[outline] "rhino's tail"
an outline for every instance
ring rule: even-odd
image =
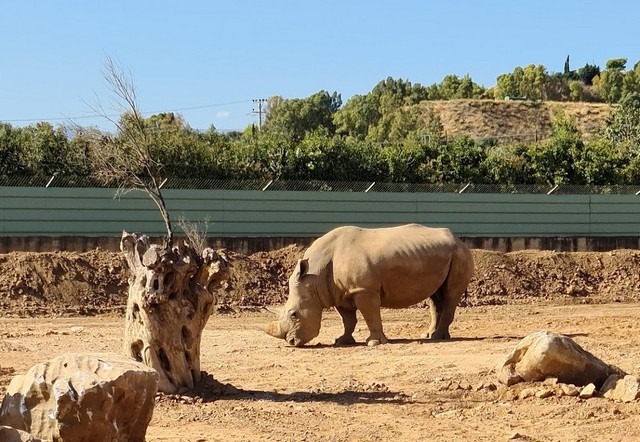
[[[457,246],[453,252],[449,270],[447,277],[444,283],[444,296],[445,300],[452,302],[457,306],[460,300],[468,295],[468,285],[472,277],[474,269],[473,257],[469,248],[460,240]]]
[[[450,337],[449,332],[449,327],[454,318],[455,311],[462,298],[467,295],[467,288],[473,273],[473,259],[470,251],[467,246],[461,243],[461,245],[455,248],[452,255],[447,276],[440,287],[432,297],[434,304],[435,310],[433,318],[435,321],[435,329],[432,335],[433,338],[442,339]]]

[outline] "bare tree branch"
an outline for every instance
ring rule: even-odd
[[[190,221],[183,217],[178,218],[178,225],[183,231],[187,238],[189,245],[194,248],[195,251],[200,254],[205,250],[207,242],[207,236],[209,224],[209,220],[208,218],[203,221],[199,221],[196,223]]]
[[[170,216],[160,187],[161,179],[160,175],[162,167],[155,159],[153,153],[153,141],[150,130],[143,117],[138,104],[135,87],[130,72],[126,72],[108,56],[104,63],[103,77],[115,95],[113,105],[118,107],[121,114],[120,119],[111,118],[99,101],[90,106],[93,112],[111,122],[116,128],[117,136],[108,135],[97,133],[91,158],[97,179],[106,183],[117,183],[118,187],[117,195],[122,195],[132,190],[140,190],[146,192],[156,205],[165,224],[167,233],[165,241],[167,246],[172,247],[174,234]]]

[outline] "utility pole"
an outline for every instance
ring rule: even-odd
[[[263,110],[263,103],[267,103],[267,99],[253,99],[252,101],[258,105],[258,109],[256,112],[255,107],[252,112],[253,113],[257,113],[259,116],[259,129],[261,129],[262,125],[262,114],[267,112]]]

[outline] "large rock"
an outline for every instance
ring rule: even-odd
[[[123,355],[112,353],[98,354],[67,354],[34,366],[24,375],[15,376],[8,387],[0,411],[0,425],[7,425],[44,439],[69,442],[76,441],[144,441],[146,430],[152,416],[158,384],[158,375],[156,371]]]
[[[42,442],[42,439],[33,436],[26,432],[10,427],[4,426],[0,426],[0,442]]]
[[[514,349],[501,364],[497,366],[498,378],[503,384],[510,385],[524,381],[540,381],[550,377],[556,378],[559,382],[581,386],[593,383],[596,387],[600,387],[610,375],[616,373],[621,374],[620,370],[605,363],[581,347],[569,337],[543,330],[529,335],[519,342]]]
[[[637,377],[629,375],[623,376],[617,374],[613,374],[607,378],[604,384],[600,389],[600,394],[606,398],[626,402],[631,402],[640,398],[640,383]]]

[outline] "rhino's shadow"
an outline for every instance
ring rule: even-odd
[[[388,343],[383,345],[406,344],[418,343],[421,344],[429,344],[453,342],[482,341],[497,339],[521,339],[525,336],[520,337],[514,336],[493,336],[489,337],[464,337],[444,339],[414,338],[389,338]],[[301,350],[328,349],[355,347],[365,347],[367,346],[366,342],[357,342],[353,344],[341,345],[337,346],[332,344],[326,344],[318,343],[314,345],[305,346],[298,348]]]
[[[447,342],[480,341],[492,338],[478,337],[469,338],[464,337],[460,338],[453,338],[441,340],[434,340],[426,338],[389,338],[387,344],[383,345],[396,344],[401,344],[422,343],[426,344],[430,343]],[[317,343],[312,345],[303,346],[298,348],[300,350],[329,349],[356,347],[366,347],[367,343],[363,341],[361,341],[354,343],[341,345]]]
[[[392,338],[388,340],[388,344],[409,344],[413,343],[428,344],[442,343],[453,342],[478,341],[482,341],[488,339],[484,337],[462,337],[460,338],[439,339],[417,338]]]
[[[514,339],[519,340],[524,338],[524,336],[513,336],[501,335],[499,336],[475,337],[462,337],[443,339],[413,338],[405,338],[389,339],[389,344],[412,344],[410,343],[428,344],[462,342],[487,341],[492,340],[512,340]]]
[[[389,339],[389,344],[402,344],[419,343],[424,344],[435,343],[458,342],[480,341],[503,340],[522,340],[527,336],[493,335],[495,336],[475,337],[460,337],[441,340],[435,340],[423,338],[413,339],[400,338],[396,339]],[[571,338],[588,336],[588,333],[575,333],[571,334],[564,334]]]
[[[523,339],[525,336],[514,336],[501,335],[497,336],[477,337],[463,337],[444,339],[414,338],[388,338],[388,343],[383,345],[406,344],[418,343],[421,344],[429,344],[453,342],[484,341],[498,339],[502,340],[505,339]],[[295,350],[306,351],[310,351],[322,349],[330,349],[356,347],[366,347],[367,343],[363,341],[360,341],[355,343],[340,345],[319,343],[299,347]]]

